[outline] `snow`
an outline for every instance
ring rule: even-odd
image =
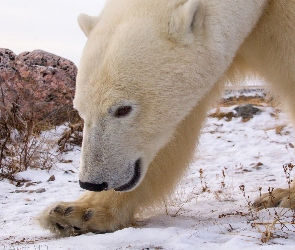
[[[28,187],[17,187],[4,180],[0,181],[0,202],[1,206],[0,215],[0,249],[103,249],[225,249],[260,249],[267,250],[294,249],[295,237],[294,215],[289,209],[275,208],[259,211],[249,210],[248,202],[253,201],[259,194],[259,187],[262,187],[262,192],[267,192],[268,187],[287,187],[286,177],[282,167],[286,163],[294,163],[294,131],[286,114],[278,112],[275,108],[263,104],[261,113],[255,116],[247,122],[242,122],[240,118],[234,118],[230,121],[209,117],[204,127],[195,161],[177,189],[171,203],[152,214],[146,214],[145,218],[139,219],[136,226],[105,234],[96,234],[90,233],[75,237],[57,238],[48,231],[41,229],[34,220],[38,213],[53,202],[74,200],[83,192],[78,185],[78,171],[80,152],[78,147],[60,156],[63,160],[71,160],[71,163],[59,163],[49,172],[30,169],[17,175],[21,178],[27,178],[36,184]],[[272,235],[264,244],[261,240],[266,231],[271,231]],[[44,188],[45,192],[40,193],[30,192],[14,192],[18,190],[34,190]],[[222,111],[233,111],[236,106],[222,107]],[[57,137],[65,127],[60,127],[51,138]],[[284,125],[280,134],[276,133],[275,127]],[[51,175],[55,175],[55,181],[47,181]],[[244,193],[240,190],[240,185],[244,185]],[[215,113],[216,109],[212,109],[209,114]],[[234,94],[228,93],[226,97]]]

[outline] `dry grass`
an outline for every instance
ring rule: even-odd
[[[55,158],[50,152],[53,146],[49,144],[48,139],[34,129],[36,125],[33,116],[25,117],[20,114],[17,109],[6,112],[6,116],[1,116],[0,126],[2,134],[0,142],[0,179],[8,178],[13,183],[18,184],[27,180],[16,179],[16,174],[23,171],[27,170],[28,168],[32,168],[48,170],[53,166]]]
[[[278,206],[280,205],[275,203],[275,195],[274,193],[275,189],[270,187],[268,189],[268,201],[260,204],[257,209],[257,204],[253,203],[245,193],[245,187],[243,184],[240,189],[248,205],[249,210],[253,221],[251,224],[252,228],[255,228],[261,235],[261,242],[266,243],[275,238],[282,238],[280,232],[284,234],[283,238],[286,237],[288,232],[295,232],[295,210],[294,205],[290,204],[290,208],[283,208]],[[289,199],[292,194],[291,187],[292,180],[291,179],[291,172],[294,168],[293,164],[290,163],[283,166],[283,170],[285,174],[286,178],[286,182],[288,186],[287,190],[289,191],[287,199]],[[293,218],[290,220],[285,220],[286,214],[291,212],[293,214]],[[269,209],[267,204],[272,204],[274,211]],[[262,196],[261,192],[262,188],[260,186],[259,191],[260,200]]]
[[[221,112],[220,108],[221,107],[217,108],[215,112],[209,115],[209,117],[216,118],[219,120],[224,119],[226,121],[231,121],[234,116],[235,118],[235,116],[234,112]]]
[[[37,101],[32,100],[31,96],[26,95],[26,89],[24,88],[20,90],[20,92],[15,91],[15,95],[13,100],[9,99],[5,94],[1,84],[5,84],[4,80],[0,78],[0,180],[5,178],[17,185],[28,180],[21,180],[16,177],[17,173],[27,170],[29,168],[48,170],[53,167],[57,159],[57,155],[60,153],[53,153],[58,142],[52,142],[46,137],[42,131],[46,131],[55,127],[57,121],[60,122],[66,119],[65,114],[60,114],[60,117],[54,117],[52,121],[48,117],[40,118],[36,112],[38,105]],[[70,109],[68,119],[78,122],[78,115],[76,111]],[[27,107],[23,110],[20,100],[25,103],[28,103]],[[61,144],[65,145],[66,143],[63,137],[63,141]],[[67,139],[72,143],[72,138]]]
[[[73,149],[74,146],[80,146],[81,148],[83,137],[83,121],[81,120],[77,123],[73,124],[69,124],[69,129],[68,129],[65,131],[64,132],[58,141],[59,151],[64,152],[68,151]]]
[[[276,238],[288,238],[291,233],[295,233],[295,211],[294,207],[288,208],[275,207],[270,209],[266,207],[258,209],[255,206],[253,202],[253,195],[247,195],[245,184],[239,187],[246,204],[247,211],[238,211],[219,214],[218,219],[214,220],[216,224],[219,224],[218,220],[227,217],[231,218],[234,217],[244,217],[248,224],[260,234],[260,238],[256,238],[262,243],[267,243]],[[173,217],[189,215],[191,217],[198,216],[190,214],[189,209],[186,205],[190,203],[194,200],[198,201],[198,196],[204,193],[209,193],[213,194],[217,202],[233,202],[238,193],[234,191],[235,189],[231,180],[233,178],[226,168],[223,168],[217,178],[221,184],[219,188],[214,188],[209,186],[205,173],[203,169],[199,169],[199,174],[198,185],[194,186],[192,190],[189,194],[179,193],[177,198],[170,204],[169,209],[166,205],[166,214]],[[286,176],[286,182],[289,188],[289,195],[291,195],[291,172],[295,167],[291,164],[283,165],[283,170]],[[269,188],[269,196],[272,200],[274,190],[273,188]],[[261,195],[261,188],[259,188],[259,195]],[[290,213],[293,214],[293,218],[290,218]],[[221,228],[225,227],[222,224]],[[237,174],[238,172],[232,173]],[[228,230],[233,230],[232,228]]]

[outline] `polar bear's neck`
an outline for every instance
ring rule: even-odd
[[[224,52],[224,55],[231,61],[240,46],[255,26],[262,14],[268,1],[268,0],[221,0],[207,0],[206,3],[207,14],[205,22],[206,27],[205,28],[207,34],[211,34],[207,41],[214,43],[212,45],[217,51]]]
[[[207,54],[207,61],[212,67],[202,68],[196,68],[196,70],[206,75],[205,71],[210,72],[215,72],[215,79],[206,78],[207,83],[216,81],[227,69],[230,65],[238,49],[255,26],[263,12],[266,5],[269,0],[198,0],[205,4],[204,36],[200,38],[203,48],[204,53]],[[105,15],[110,19],[113,24],[111,27],[116,27],[118,23],[132,19],[136,22],[137,18],[148,17],[160,26],[163,32],[167,32],[167,25],[175,8],[189,1],[199,1],[197,0],[110,0],[106,7]],[[209,57],[214,61],[208,62]]]
[[[230,66],[239,48],[253,29],[260,18],[269,0],[221,0],[205,0],[206,8],[206,16],[204,22],[204,26],[205,33],[202,39],[204,55],[206,55],[200,61],[208,62],[206,65],[196,64],[196,71],[202,72],[203,78],[203,95],[210,90]]]

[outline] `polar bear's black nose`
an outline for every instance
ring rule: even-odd
[[[104,182],[101,184],[96,184],[92,183],[84,182],[79,181],[80,187],[87,190],[91,191],[95,191],[99,192],[105,190],[109,189],[108,188],[108,183]]]

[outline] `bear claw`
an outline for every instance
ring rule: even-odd
[[[51,214],[54,212],[55,213],[62,214],[63,212],[62,206],[59,205],[57,206],[50,211],[50,215]]]
[[[73,207],[67,207],[64,212],[64,216],[67,216],[74,211]]]
[[[66,228],[64,227],[58,223],[56,223],[57,228],[60,230],[64,230]]]
[[[89,210],[86,210],[83,216],[83,219],[85,222],[90,220],[93,214],[93,212],[92,211],[88,209]]]

